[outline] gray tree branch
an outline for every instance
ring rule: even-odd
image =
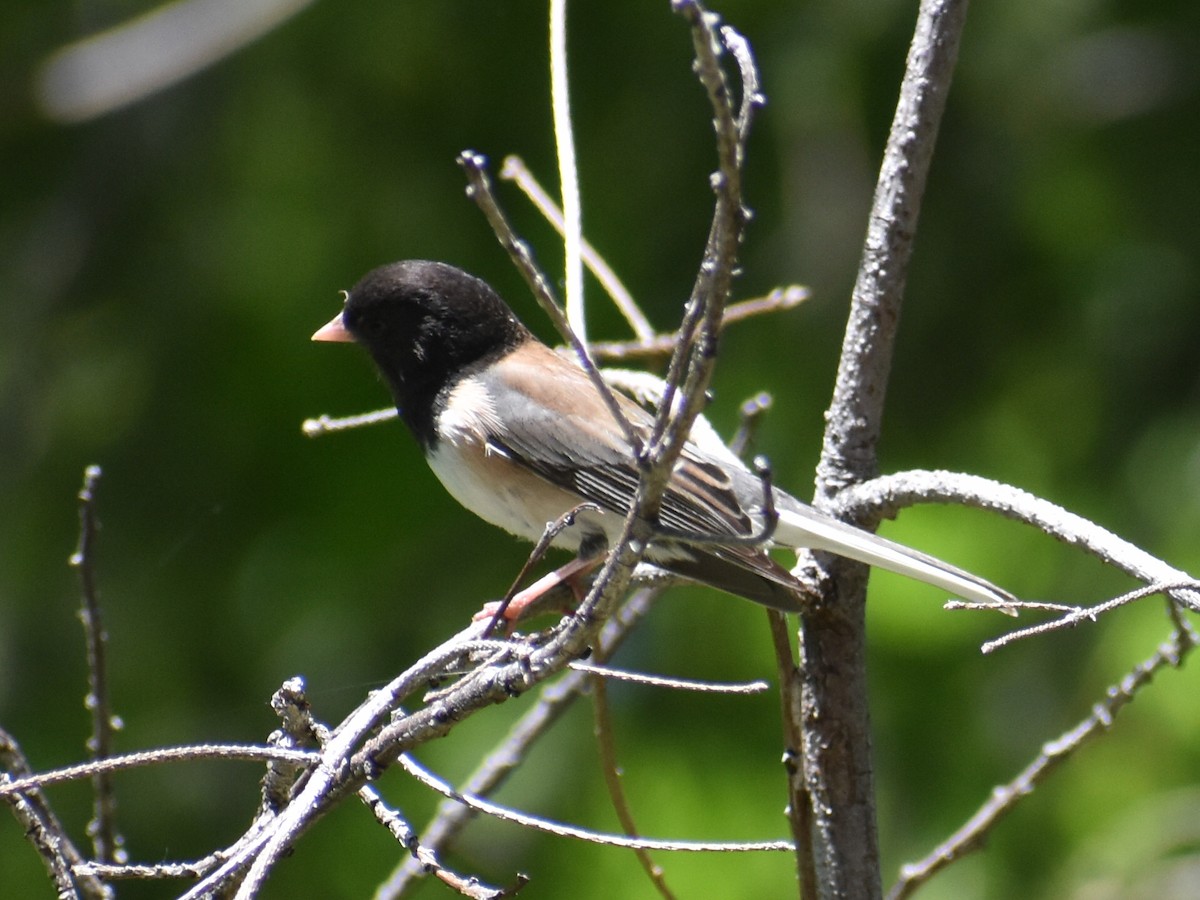
[[[922,0],[870,214],[865,244],[853,296],[817,475],[815,505],[828,510],[839,490],[876,473],[876,448],[907,271],[928,170],[955,63],[967,7],[967,0]],[[865,599],[866,567],[840,559],[824,563],[831,578],[822,583],[820,602],[801,624],[799,673],[800,719],[789,728],[803,735],[799,766],[792,780],[791,805],[794,817],[805,807],[811,819],[793,824],[797,832],[810,828],[807,838],[817,898],[877,898],[881,893],[865,657]]]

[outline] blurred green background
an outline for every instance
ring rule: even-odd
[[[298,430],[304,417],[372,410],[388,399],[360,352],[308,342],[364,270],[399,257],[444,258],[493,281],[543,336],[551,334],[464,189],[454,156],[468,146],[499,160],[514,152],[553,184],[544,2],[317,3],[264,38],[181,85],[86,125],[55,125],[37,112],[31,88],[39,65],[57,47],[151,8],[150,3],[9,1],[0,41],[0,715],[39,770],[85,758],[85,671],[75,578],[65,563],[76,542],[75,496],[85,464],[101,464],[99,565],[121,751],[208,740],[261,741],[275,725],[266,701],[285,677],[304,674],[319,715],[332,722],[506,587],[527,549],[456,507],[397,424],[309,441]],[[1200,572],[1200,199],[1196,167],[1200,120],[1200,7],[1191,1],[1018,0],[973,8],[921,223],[880,451],[883,470],[938,466],[991,476],[1057,501],[1189,571]],[[915,11],[913,2],[729,2],[718,8],[754,45],[768,99],[750,147],[746,198],[753,208],[739,297],[802,281],[816,294],[802,309],[733,329],[723,347],[712,418],[728,430],[743,397],[767,389],[777,400],[758,440],[786,488],[808,495],[866,213]],[[872,580],[870,661],[886,882],[902,862],[924,854],[1155,647],[1168,628],[1158,601],[982,658],[977,648],[1009,623],[940,609],[939,592],[880,574]],[[676,322],[707,232],[713,153],[707,104],[692,75],[688,30],[663,3],[578,2],[570,6],[572,77],[586,230],[663,329]],[[1090,747],[995,832],[986,851],[953,869],[920,896],[933,898],[1192,897],[1200,894],[1200,674],[1195,663],[1157,678],[1100,744]],[[693,697],[615,685],[612,694],[627,788],[646,834],[709,839],[770,838],[786,834],[776,700]],[[1133,585],[1035,532],[971,510],[913,509],[883,531],[968,567],[1027,597],[1092,603]],[[135,862],[197,857],[235,838],[255,809],[258,770],[245,764],[178,765],[117,777],[122,829]],[[702,679],[772,677],[766,626],[757,607],[697,589],[664,600],[618,659],[621,665]],[[528,871],[528,897],[650,897],[634,858],[484,822],[447,861],[498,883]],[[270,897],[365,897],[397,861],[397,847],[351,802],[308,835],[271,881]],[[583,706],[557,729],[500,798],[548,816],[613,830]],[[791,896],[793,866],[788,856],[660,856],[670,885],[689,897]],[[422,755],[445,775],[460,778],[529,701],[489,710]],[[14,821],[0,822],[0,896],[49,898],[53,893]],[[500,197],[552,275],[562,275],[553,234],[508,185]],[[396,772],[384,779],[385,793],[420,824],[433,802]],[[82,843],[88,792],[72,785],[50,793]],[[595,336],[625,334],[590,283]],[[168,897],[181,887],[123,885],[123,897]]]

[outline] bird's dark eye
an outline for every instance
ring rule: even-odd
[[[354,325],[355,330],[359,333],[365,336],[377,336],[383,333],[386,329],[386,321],[381,317],[370,315],[363,315],[358,317]]]

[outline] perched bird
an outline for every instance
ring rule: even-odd
[[[538,541],[550,522],[587,501],[599,509],[580,511],[572,526],[557,536],[556,545],[594,555],[616,540],[638,484],[639,470],[625,433],[581,366],[536,339],[488,284],[450,265],[429,261],[402,261],[371,270],[346,296],[343,310],[312,336],[315,341],[353,341],[365,346],[391,391],[400,416],[423,449],[429,465],[451,495],[479,517],[527,540]],[[688,441],[661,500],[660,537],[649,544],[645,559],[668,571],[780,610],[798,611],[797,579],[767,554],[765,546],[741,540],[762,531],[765,494],[762,480],[731,455]],[[777,518],[770,545],[828,551],[929,583],[962,598],[1005,608],[1014,598],[983,579],[924,554],[835,519],[774,488]],[[636,433],[648,436],[653,420],[649,412],[619,393],[619,406]]]

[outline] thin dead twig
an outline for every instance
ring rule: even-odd
[[[323,435],[370,425],[398,418],[398,412],[394,406],[366,413],[343,417],[333,417],[323,414],[317,417],[306,419],[301,426],[303,434],[308,437],[318,437]]]
[[[313,752],[269,747],[264,745],[207,743],[163,748],[110,756],[106,758],[38,773],[0,783],[0,798],[21,794],[29,790],[105,774],[169,762],[204,760],[233,760],[254,761],[277,760],[307,764],[315,762],[317,758]]]
[[[694,692],[733,695],[751,695],[761,693],[769,689],[769,685],[764,681],[759,680],[741,683],[725,683],[674,678],[629,671],[606,666],[576,661],[570,665],[573,670],[609,680],[623,681],[651,687]]]
[[[583,265],[581,250],[582,236],[580,192],[573,126],[570,110],[566,18],[568,0],[550,0],[549,9],[551,101],[554,134],[564,212],[565,302],[567,321],[583,346],[587,341],[587,327],[584,303]]]
[[[606,679],[598,673],[589,673],[592,697],[593,717],[593,730],[599,755],[599,764],[609,798],[625,836],[636,840],[640,835],[622,780],[622,772],[618,760],[614,728],[608,696]],[[655,891],[666,900],[674,900],[674,895],[667,884],[664,869],[653,860],[649,850],[643,847],[634,847],[633,852]]]
[[[982,846],[987,835],[1001,819],[1010,813],[1060,766],[1092,740],[1112,727],[1116,716],[1161,669],[1168,666],[1178,668],[1196,644],[1196,635],[1189,630],[1176,632],[1156,650],[1154,654],[1136,667],[1119,682],[1107,689],[1105,699],[1094,705],[1092,713],[1077,725],[1054,740],[1045,743],[1037,757],[1011,782],[993,790],[989,799],[964,825],[922,860],[902,867],[899,880],[888,892],[886,900],[903,900],[945,867]]]
[[[1161,594],[1169,595],[1178,591],[1189,591],[1200,592],[1200,582],[1193,580],[1171,583],[1153,583],[1126,593],[1099,604],[1087,607],[1062,607],[1056,604],[1017,604],[1018,608],[1055,606],[1065,613],[1059,618],[1012,632],[984,643],[980,651],[987,654],[1018,640],[1055,631],[1074,627],[1084,621],[1095,623],[1101,615],[1150,596]],[[1175,603],[1169,603],[1171,608],[1175,608]]]
[[[786,285],[772,290],[765,295],[730,304],[726,307],[720,326],[721,334],[730,325],[761,315],[790,310],[811,297],[809,289],[801,285]],[[684,335],[678,331],[668,334],[659,334],[631,341],[594,341],[589,346],[595,359],[609,361],[620,361],[664,357],[674,352]]]
[[[0,794],[24,829],[26,836],[41,858],[55,885],[56,895],[64,900],[111,900],[115,893],[101,878],[82,869],[85,861],[54,812],[42,791],[35,786]],[[0,789],[10,788],[15,780],[29,783],[33,773],[17,741],[6,731],[0,728]]]
[[[462,794],[423,767],[413,758],[406,756],[401,759],[402,768],[421,783],[442,795],[469,806],[478,811],[502,820],[562,837],[576,838],[589,843],[633,849],[640,849],[682,852],[789,852],[794,848],[789,841],[749,841],[741,842],[719,841],[713,842],[642,838],[632,838],[585,829],[520,812],[478,797]]]
[[[94,494],[102,473],[99,466],[91,465],[85,469],[82,486],[78,494],[80,527],[78,546],[68,562],[78,572],[82,601],[79,615],[84,629],[89,688],[85,703],[91,717],[92,733],[87,747],[96,761],[111,756],[117,721],[113,715],[108,684],[106,648],[108,636],[104,629],[95,574],[95,546],[98,528]],[[93,776],[93,818],[89,826],[96,861],[102,863],[122,863],[126,859],[116,824],[116,797],[109,773],[98,771]]]
[[[655,334],[653,327],[617,274],[585,238],[580,246],[584,263],[605,289],[630,326],[639,341],[651,340]],[[564,215],[519,156],[509,155],[503,160],[499,176],[503,179],[513,181],[517,186],[560,234],[565,236]]]
[[[763,100],[757,90],[758,76],[748,48],[734,55],[741,69],[743,91],[741,107],[735,112],[724,70],[718,61],[723,46],[717,30],[719,19],[694,0],[675,0],[673,6],[691,25],[697,76],[713,108],[718,167],[711,180],[716,201],[705,251],[679,331],[679,340],[668,368],[665,398],[657,416],[651,441],[661,455],[677,455],[700,408],[699,403],[710,383],[716,356],[716,343],[736,268],[737,255],[748,213],[743,205],[741,166],[753,113]],[[728,44],[741,36],[726,25],[720,33]],[[668,425],[675,418],[682,424],[674,429],[673,439],[665,439]],[[684,402],[676,409],[675,392],[683,394]]]

